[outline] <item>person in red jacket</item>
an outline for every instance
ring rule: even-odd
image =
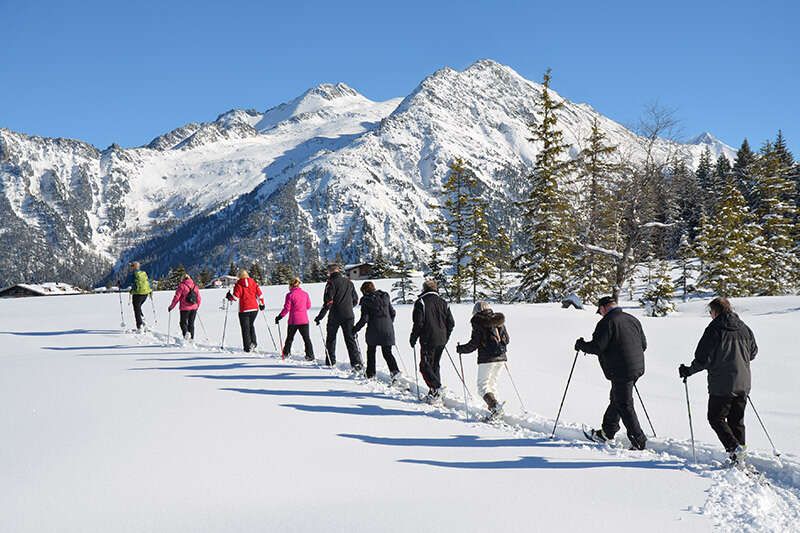
[[[283,349],[283,354],[287,355],[291,355],[291,348],[295,334],[299,332],[303,339],[305,347],[305,359],[313,362],[315,358],[312,344],[309,333],[309,320],[307,311],[311,308],[311,302],[309,294],[300,287],[301,282],[299,278],[295,277],[289,284],[289,291],[286,296],[285,300],[285,304],[280,314],[276,316],[275,323],[278,324],[283,317],[288,314],[288,326],[287,335]]]
[[[225,297],[230,301],[239,301],[239,319],[242,335],[244,352],[249,352],[253,350],[257,347],[257,339],[254,325],[259,311],[265,309],[264,301],[261,290],[257,283],[251,278],[246,270],[241,270],[238,276],[238,280],[234,287],[233,293],[228,292]]]
[[[193,340],[195,336],[195,329],[194,324],[198,309],[201,303],[201,298],[199,288],[188,274],[184,274],[182,280],[178,286],[173,299],[168,308],[169,313],[177,305],[179,305],[180,317],[180,326],[183,338],[187,340]]]

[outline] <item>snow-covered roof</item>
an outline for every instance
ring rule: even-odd
[[[16,284],[2,290],[5,290],[14,287],[20,287],[43,296],[54,295],[82,294],[84,291],[66,283],[52,282],[48,282],[40,284]]]
[[[363,263],[348,264],[344,266],[344,270],[349,270],[363,266],[372,266],[372,263],[366,262],[361,262]]]

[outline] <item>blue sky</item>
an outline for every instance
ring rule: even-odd
[[[434,0],[395,2],[203,2],[32,2],[0,0],[0,126],[32,134],[80,138],[103,148],[114,142],[127,146],[139,145],[185,122],[211,120],[231,107],[264,109],[290,99],[318,83],[343,81],[374,100],[406,95],[426,76],[444,65],[460,69],[483,57],[507,64],[529,79],[539,80],[546,67],[553,67],[553,88],[571,100],[588,103],[606,115],[627,125],[635,122],[645,104],[655,101],[676,109],[687,138],[707,130],[736,147],[746,135],[755,147],[782,128],[796,156],[800,156],[800,38],[796,26],[800,13],[799,2],[663,2],[649,7],[646,2],[438,2]]]

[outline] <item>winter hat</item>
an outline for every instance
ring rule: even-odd
[[[473,315],[477,314],[483,311],[491,310],[490,306],[487,302],[483,301],[479,301],[474,304],[473,311]]]

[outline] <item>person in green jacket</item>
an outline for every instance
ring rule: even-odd
[[[132,299],[132,303],[136,322],[137,330],[141,331],[145,325],[142,307],[148,296],[152,295],[152,290],[150,286],[147,273],[140,269],[140,262],[133,262],[129,264],[133,279],[130,292]]]

